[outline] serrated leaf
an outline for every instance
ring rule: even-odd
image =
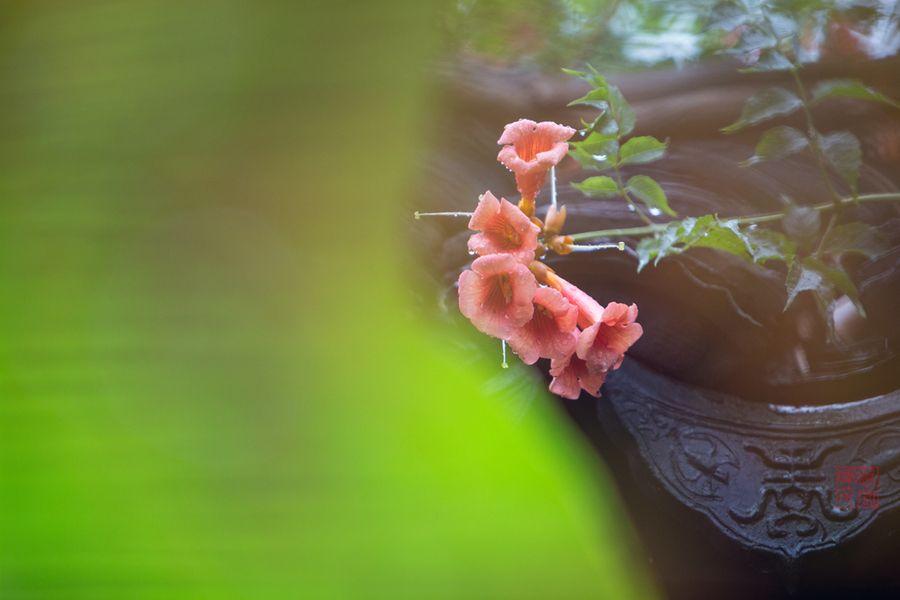
[[[801,292],[819,290],[824,285],[825,279],[817,270],[805,268],[803,264],[798,261],[791,266],[788,271],[785,284],[787,293],[787,300],[784,309],[786,311]]]
[[[591,88],[587,94],[570,102],[567,106],[584,105],[596,106],[603,108],[607,106],[608,96],[608,84],[605,78],[598,74],[592,74],[576,71],[566,71],[588,82]]]
[[[578,161],[583,168],[602,171],[613,167],[618,159],[619,144],[614,135],[593,132],[582,141],[570,143],[570,155]]]
[[[638,136],[627,140],[621,147],[619,153],[619,164],[622,165],[647,163],[657,160],[663,156],[667,146],[667,142],[662,142],[651,136]]]
[[[570,69],[564,69],[565,73],[581,78],[591,86],[591,90],[583,96],[569,103],[569,106],[578,105],[586,105],[595,107],[601,110],[608,110],[612,119],[617,124],[617,132],[622,136],[629,134],[633,130],[635,123],[635,114],[618,88],[610,83],[592,67],[588,65],[589,73]]]
[[[613,139],[617,138],[618,129],[618,125],[610,113],[608,107],[605,107],[594,120],[588,123],[582,120],[583,127],[580,131],[583,136],[595,133]]]
[[[760,51],[752,51],[745,54],[744,63],[749,65],[745,68],[739,70],[743,73],[777,71],[790,69],[793,65],[782,53],[772,48],[768,48]]]
[[[807,245],[817,238],[821,225],[821,216],[818,210],[805,206],[791,205],[787,210],[786,215],[782,221],[782,227],[789,237],[799,242],[801,246]]]
[[[854,222],[835,227],[829,232],[823,244],[823,249],[828,255],[837,256],[849,253],[859,254],[870,259],[875,258],[889,251],[891,246],[878,230],[873,227],[858,222]]]
[[[900,108],[900,103],[867,86],[858,80],[852,79],[834,79],[820,82],[813,88],[812,93],[814,103],[830,98],[851,98],[883,103],[896,108]]]
[[[607,198],[615,196],[619,194],[619,190],[618,185],[615,180],[607,176],[595,176],[587,179],[579,183],[573,183],[572,186],[587,195],[593,197]]]
[[[608,88],[608,101],[611,113],[618,125],[618,132],[621,137],[629,134],[633,131],[636,121],[635,113],[617,87],[610,85]]]
[[[639,270],[652,260],[656,264],[665,257],[678,254],[692,247],[704,247],[724,251],[740,257],[746,260],[751,260],[749,248],[740,231],[736,221],[720,221],[713,215],[705,215],[697,218],[688,217],[680,221],[672,221],[653,238],[646,238],[638,244]]]
[[[796,247],[794,243],[781,233],[765,228],[756,228],[742,231],[744,238],[747,243],[754,262],[762,264],[772,260],[778,260],[790,266],[793,262],[796,251]]]
[[[847,295],[854,304],[860,314],[865,318],[865,311],[859,299],[857,288],[848,275],[841,269],[827,265],[817,258],[808,257],[794,263],[789,270],[786,280],[787,299],[785,310],[789,307],[800,293],[806,291],[814,291],[821,299],[832,299],[835,295],[835,290]]]
[[[848,185],[854,193],[856,192],[860,169],[862,162],[862,154],[860,144],[856,136],[849,132],[843,131],[820,136],[819,140],[822,150],[828,161],[835,170]]]
[[[742,164],[746,166],[769,160],[780,159],[792,155],[805,149],[808,145],[808,141],[805,135],[795,128],[787,126],[777,126],[765,132],[756,146],[754,155]]]
[[[705,247],[724,251],[747,260],[751,260],[749,249],[740,232],[735,221],[720,221],[712,215],[707,215],[698,219],[692,231],[685,235],[686,247]]]
[[[802,104],[801,100],[793,93],[783,88],[775,87],[761,91],[747,99],[740,117],[736,122],[721,130],[726,133],[733,133],[743,128],[775,117],[789,114],[799,108]]]
[[[852,302],[860,315],[865,318],[866,312],[860,300],[858,290],[850,277],[843,269],[831,267],[812,257],[809,257],[803,260],[805,265],[808,268],[814,267],[819,269],[829,284],[848,297]]]
[[[638,264],[637,271],[639,272],[659,254],[659,249],[660,241],[658,237],[647,237],[640,240],[636,247],[636,252],[638,256]]]
[[[662,258],[682,251],[675,245],[684,232],[691,230],[696,222],[695,218],[689,217],[681,221],[673,221],[667,224],[665,228],[653,237],[643,238],[639,243],[636,249],[639,259],[638,271],[642,270],[652,259],[656,265]]]
[[[674,217],[678,215],[669,205],[664,191],[658,183],[650,177],[645,175],[637,175],[630,178],[627,183],[626,187],[629,192],[644,203],[647,207]]]

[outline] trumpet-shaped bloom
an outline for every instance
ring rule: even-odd
[[[600,320],[582,331],[576,345],[577,356],[586,362],[589,372],[596,373],[616,369],[621,365],[625,351],[642,336],[642,326],[635,322],[638,312],[637,304],[626,305],[612,301],[603,311]]]
[[[575,129],[548,121],[538,123],[527,119],[523,119],[506,125],[498,143],[504,145],[498,155],[498,160],[515,174],[517,187],[523,198],[534,199],[543,185],[548,171],[562,160],[568,152],[568,141],[575,133]]]
[[[573,353],[563,358],[551,360],[550,374],[553,378],[550,384],[549,389],[552,393],[571,400],[578,399],[582,389],[595,397],[600,397],[599,389],[605,381],[606,372],[591,372],[588,368],[586,362]]]
[[[509,254],[492,254],[475,259],[470,270],[463,271],[458,280],[459,305],[460,311],[482,332],[505,340],[517,329],[521,327],[532,318],[534,311],[533,299],[537,289],[537,283],[531,271]]]
[[[578,325],[583,328],[587,328],[597,322],[601,319],[604,311],[603,307],[588,294],[576,286],[552,272],[546,275],[547,283],[559,291],[571,303],[578,308]]]
[[[508,341],[512,350],[516,352],[524,363],[533,364],[540,358],[560,358],[573,353],[577,338],[576,325],[578,311],[558,291],[547,287],[539,287],[533,298],[534,311],[531,319],[511,335]]]
[[[469,250],[482,256],[497,253],[511,254],[519,261],[526,264],[534,260],[538,236],[540,230],[520,209],[504,199],[498,200],[489,190],[481,196],[477,207],[469,222],[468,228],[479,233],[471,236],[468,242]]]

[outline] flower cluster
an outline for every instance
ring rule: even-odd
[[[577,399],[582,389],[597,397],[608,372],[620,367],[625,352],[642,335],[642,328],[636,321],[638,307],[613,302],[604,308],[582,290],[560,277],[539,259],[549,250],[566,255],[572,248],[571,238],[561,235],[565,220],[565,208],[550,207],[544,222],[534,216],[535,200],[550,170],[565,157],[574,130],[556,123],[521,120],[506,126],[499,143],[504,145],[497,159],[515,173],[517,186],[523,197],[517,206],[487,191],[481,197],[468,225],[474,233],[468,241],[469,250],[479,256],[458,280],[460,311],[483,333],[506,341],[526,365],[543,358],[551,360],[551,392],[569,399]]]

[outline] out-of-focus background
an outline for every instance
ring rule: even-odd
[[[430,256],[409,256],[404,240],[410,191],[422,156],[442,151],[423,136],[441,100],[431,86],[435,55],[470,30],[470,14],[494,3],[363,2],[99,1],[3,2],[0,15],[0,585],[2,598],[557,597],[645,598],[655,593],[605,470],[553,404],[529,400],[524,409],[517,386],[488,386],[497,364],[473,361],[438,327],[417,316],[405,271]],[[488,30],[477,42],[515,49]],[[486,29],[500,26],[490,13],[475,20]],[[606,4],[582,9],[602,17]]]

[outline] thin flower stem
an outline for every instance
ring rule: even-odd
[[[426,212],[414,211],[414,218],[417,220],[423,217],[437,216],[456,217],[470,217],[475,213],[471,212]]]
[[[571,245],[567,247],[573,252],[588,252],[611,249],[615,249],[620,251],[624,251],[625,246],[624,242],[618,242],[618,243],[587,245]]]
[[[609,229],[570,234],[573,241],[607,237],[625,237],[649,235],[661,231],[667,227],[668,223],[659,223],[640,227]],[[856,203],[883,201],[900,201],[900,193],[882,193],[876,194],[861,195],[856,197],[846,197],[840,198],[840,206]],[[734,218],[738,223],[745,225],[778,221],[787,216],[785,212],[772,213]],[[811,206],[814,210],[825,211],[835,208],[835,203],[829,202]]]
[[[501,367],[504,369],[508,369],[509,367],[507,360],[507,344],[505,340],[501,340],[501,350],[502,358]]]
[[[551,206],[555,209],[557,206],[557,184],[556,179],[555,166],[551,166],[550,171],[551,191],[550,189],[551,199]]]

